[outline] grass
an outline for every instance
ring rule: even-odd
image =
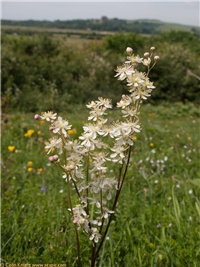
[[[148,19],[138,19],[140,20],[136,20],[136,22],[143,23],[155,24],[159,24],[158,28],[158,32],[164,32],[172,30],[175,31],[187,31],[191,32],[193,27],[194,28],[198,29],[196,28],[198,27],[186,25],[175,23],[162,21],[158,20]],[[129,21],[129,23],[133,23],[135,21]]]
[[[107,33],[104,31],[98,31],[87,29],[88,30],[75,29],[71,29],[53,28],[34,26],[29,26],[7,25],[2,25],[2,29],[6,31],[7,30],[13,31],[14,32],[16,30],[20,32],[24,32],[29,31],[33,33],[38,32],[44,32],[56,34],[68,34],[68,33],[80,35],[81,34],[85,34],[94,33],[104,35]],[[109,32],[109,34],[112,33],[114,32]]]
[[[12,25],[13,26],[7,25],[3,25],[2,28],[2,32],[3,32],[16,35],[17,34],[21,35],[26,34],[31,36],[35,34],[44,34],[48,35],[53,36],[56,38],[60,38],[66,40],[71,44],[73,45],[75,43],[79,42],[91,43],[91,40],[101,41],[102,38],[108,35],[112,35],[115,32],[98,31],[87,29],[89,30],[73,29],[65,29],[41,27],[26,26],[22,26]]]
[[[170,104],[155,106],[146,104],[141,110],[142,132],[138,134],[133,151],[129,173],[119,200],[117,211],[108,234],[109,239],[104,243],[97,266],[102,267],[173,267],[200,267],[200,203],[199,196],[200,190],[199,145],[199,126],[200,118],[198,109],[192,105]],[[67,193],[66,184],[57,168],[48,164],[47,156],[44,151],[43,140],[49,136],[45,125],[33,120],[33,114],[23,114],[14,112],[5,116],[2,126],[2,257],[2,263],[57,264],[66,264],[66,266],[75,266],[76,249],[72,223],[68,212]],[[87,116],[85,108],[66,114],[76,131],[75,138],[81,131],[81,126]],[[90,242],[81,234],[82,254],[84,267],[89,266]],[[24,136],[31,129],[35,130],[31,136]],[[117,117],[117,112],[113,111],[112,117]]]

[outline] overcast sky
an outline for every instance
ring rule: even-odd
[[[2,13],[1,17],[4,19],[17,20],[26,20],[30,19],[39,20],[63,20],[99,18],[106,15],[108,18],[131,19],[131,20],[138,19],[157,19],[162,21],[178,23],[188,25],[199,26],[200,16],[199,17],[200,9],[199,1],[188,0],[182,1],[176,0],[178,1],[152,1],[148,0],[144,1],[115,1],[117,0],[106,1],[102,0],[98,1],[75,1],[71,2],[62,0],[57,2],[55,1],[29,1],[3,0],[1,7],[2,9]]]

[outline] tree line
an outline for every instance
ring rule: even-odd
[[[64,20],[57,20],[53,21],[43,20],[27,20],[23,21],[9,20],[2,20],[1,22],[2,26],[6,25],[11,26],[22,26],[31,27],[50,28],[63,29],[84,30],[101,31],[120,32],[120,31],[145,34],[159,34],[162,30],[162,26],[166,26],[173,27],[173,24],[167,23],[157,20],[127,20],[115,18],[110,19],[103,15],[100,19],[86,19]],[[188,30],[200,34],[199,27],[193,27],[185,26],[185,30]],[[174,26],[177,27],[178,24]]]

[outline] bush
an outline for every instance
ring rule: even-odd
[[[200,48],[198,36],[195,34],[185,32],[172,32],[159,35],[147,37],[137,34],[131,34],[121,33],[107,36],[101,41],[87,41],[86,46],[83,39],[78,39],[77,43],[72,46],[66,44],[66,40],[49,35],[35,34],[31,36],[21,35],[2,35],[2,102],[4,111],[14,108],[23,111],[36,111],[45,110],[52,107],[57,111],[62,109],[64,105],[75,104],[84,104],[100,95],[108,98],[112,98],[115,104],[118,100],[117,96],[124,91],[114,78],[116,65],[122,60],[121,50],[125,52],[126,46],[134,46],[134,54],[140,54],[144,47],[148,47],[155,43],[157,50],[161,56],[159,67],[150,75],[160,87],[153,93],[151,102],[155,102],[164,100],[171,101],[190,101],[198,103],[199,96],[199,54]],[[109,72],[112,68],[113,72]]]

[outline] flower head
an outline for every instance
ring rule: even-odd
[[[46,146],[45,145],[45,150],[47,150],[47,154],[48,154],[54,151],[54,149],[58,149],[60,155],[62,152],[62,142],[61,138],[58,138],[54,137],[50,139],[49,142],[45,142]]]
[[[118,66],[116,70],[117,74],[113,77],[118,77],[118,80],[123,80],[125,79],[130,75],[135,72],[132,66],[128,64],[125,64],[123,65],[119,67]]]
[[[33,135],[35,131],[36,130],[30,129],[24,134],[25,137],[29,137]]]
[[[98,242],[101,237],[101,234],[100,236],[99,232],[97,228],[91,228],[91,233],[90,240],[92,240],[96,243],[98,243]]]
[[[53,123],[53,128],[54,126],[53,132],[56,133],[60,132],[61,133],[64,135],[67,135],[67,132],[70,128],[71,130],[71,125],[68,124],[70,123],[66,120],[63,120],[62,117],[59,116],[57,120]]]
[[[128,60],[124,62],[127,64],[131,64],[132,67],[142,62],[143,58],[139,58],[141,57],[138,55],[135,56],[133,55],[127,57]]]
[[[43,187],[41,189],[42,193],[43,192],[47,190],[47,186]]]
[[[98,101],[96,101],[98,107],[99,106],[104,106],[106,108],[112,108],[111,99],[105,99],[101,97],[98,97]]]
[[[57,116],[57,113],[53,113],[52,111],[48,111],[48,112],[41,113],[43,114],[39,117],[43,120],[50,121],[52,120],[55,120]]]
[[[38,168],[37,171],[38,174],[41,174],[43,172],[43,168]]]
[[[8,146],[8,150],[11,152],[13,152],[15,150],[15,146]]]
[[[128,95],[122,95],[122,100],[121,98],[120,102],[117,103],[117,107],[121,107],[123,109],[128,106],[132,103],[132,98]]]
[[[149,56],[148,58],[143,60],[143,65],[148,66],[151,64],[151,60]]]
[[[75,128],[71,129],[70,129],[67,131],[68,135],[76,134],[77,132]]]

